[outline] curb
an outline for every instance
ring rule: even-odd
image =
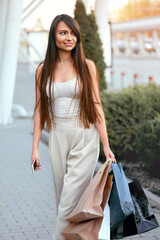
[[[158,208],[156,209],[160,210],[160,197],[159,197],[146,189],[144,189],[144,191],[149,200],[149,202],[152,206]]]

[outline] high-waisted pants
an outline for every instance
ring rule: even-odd
[[[49,145],[51,164],[53,173],[53,178],[55,193],[57,216],[56,227],[53,236],[53,240],[65,240],[62,231],[70,224],[65,220],[68,215],[73,209],[78,202],[80,198],[92,179],[98,158],[99,154],[99,135],[97,130],[94,124],[91,124],[89,129],[85,128],[81,122],[74,117],[66,118],[55,117],[55,121],[56,125],[50,132]]]

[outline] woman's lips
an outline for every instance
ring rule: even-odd
[[[72,43],[65,43],[66,46],[72,46],[74,44]]]

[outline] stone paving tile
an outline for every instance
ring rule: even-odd
[[[40,172],[32,173],[30,165],[30,160],[32,141],[32,124],[31,120],[25,119],[17,119],[13,125],[1,127],[0,130],[0,157],[0,164],[1,168],[0,183],[1,188],[0,195],[0,203],[4,205],[0,209],[0,240],[21,239],[21,240],[42,239],[51,239],[53,230],[54,230],[56,218],[55,203],[51,170],[48,152],[48,147],[41,143],[40,142],[39,150],[42,168]]]
[[[32,123],[30,119],[15,119],[14,123],[9,126],[0,127],[0,164],[1,168],[0,181],[0,204],[3,204],[0,207],[0,240],[51,240],[55,225],[56,219],[55,200],[54,196],[53,183],[48,151],[48,147],[40,141],[39,149],[41,165],[41,171],[33,174],[31,171],[30,162],[30,158],[32,142]],[[160,239],[160,228],[156,229],[146,233],[125,238],[125,240],[156,240]],[[159,222],[160,222],[160,211],[155,209],[155,213]]]

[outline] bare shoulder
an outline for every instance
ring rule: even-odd
[[[86,62],[88,67],[91,74],[92,75],[96,75],[97,69],[96,71],[96,66],[94,62],[95,61],[93,61],[90,59],[86,59]]]
[[[37,68],[36,71],[36,81],[40,82],[40,78],[42,71],[43,67],[43,63],[40,63]]]
[[[93,85],[93,87],[95,91],[94,92],[95,97],[96,95],[96,100],[95,100],[97,103],[97,98],[100,103],[99,88],[99,81],[97,69],[95,64],[94,61],[93,61],[89,59],[87,59],[86,63],[88,67],[91,77]]]
[[[36,71],[36,75],[38,75],[38,77],[41,73],[43,68],[43,63],[40,63],[37,68]]]

